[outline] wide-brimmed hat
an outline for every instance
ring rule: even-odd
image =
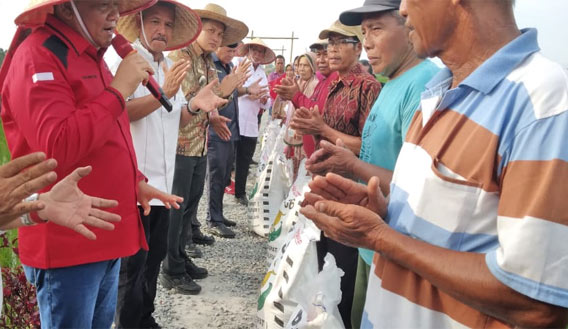
[[[249,53],[251,44],[252,45],[256,45],[265,48],[265,55],[263,60],[260,64],[267,64],[271,63],[275,60],[276,56],[273,50],[266,45],[262,40],[258,38],[255,38],[250,41],[244,44],[240,45],[236,52],[237,56],[242,57],[247,56]]]
[[[30,0],[30,2],[25,10],[20,15],[16,17],[15,22],[17,25],[22,26],[31,27],[43,25],[45,22],[48,14],[53,14],[54,11],[53,6],[61,4],[71,1],[69,0]],[[157,2],[157,0],[119,0],[119,12],[121,16],[142,10],[151,6]]]
[[[175,0],[159,0],[159,2],[165,2],[173,4],[175,7],[175,13],[174,26],[171,40],[168,40],[166,51],[182,48],[189,45],[198,37],[202,27],[201,21],[197,13],[190,8]],[[138,13],[134,13],[120,18],[117,25],[117,31],[125,37],[129,42],[133,42],[140,36],[140,30],[137,23]]]
[[[344,36],[351,37],[355,37],[361,42],[363,41],[363,37],[361,27],[360,25],[354,26],[349,26],[342,24],[338,19],[328,28],[320,32],[319,37],[321,39],[328,39],[330,33],[336,33]]]
[[[209,19],[217,21],[225,25],[225,29],[221,46],[225,46],[233,44],[244,39],[247,35],[249,30],[246,24],[240,21],[231,18],[227,16],[226,10],[222,7],[218,5],[210,3],[206,5],[204,9],[195,9],[195,12],[203,19]]]
[[[346,25],[351,26],[361,25],[363,19],[363,15],[366,14],[383,12],[385,11],[398,10],[400,6],[401,0],[366,0],[361,8],[360,7],[346,11],[341,14],[339,18],[340,22]]]

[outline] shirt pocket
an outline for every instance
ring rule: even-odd
[[[414,210],[417,216],[426,221],[429,225],[413,228],[416,236],[439,246],[456,250],[461,250],[464,240],[468,238],[467,229],[473,219],[474,213],[479,201],[481,192],[481,184],[466,179],[452,172],[440,162],[438,158],[432,158],[431,173],[423,181],[422,190],[418,199],[410,202],[415,204]]]

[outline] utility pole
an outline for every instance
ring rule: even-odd
[[[252,39],[256,38],[270,40],[289,40],[291,45],[290,50],[289,62],[292,62],[293,58],[293,54],[294,40],[298,40],[299,38],[295,36],[293,30],[291,36],[292,37],[276,37],[270,36],[264,37],[256,36],[254,35],[254,31],[251,30],[251,35],[247,38],[252,40]],[[282,55],[284,51],[285,50],[283,45],[282,50]]]

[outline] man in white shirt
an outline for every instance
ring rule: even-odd
[[[253,40],[240,46],[237,51],[238,56],[243,57],[236,59],[237,64],[244,60],[246,56],[253,64],[249,69],[250,77],[239,91],[239,121],[240,137],[236,147],[235,199],[242,205],[248,205],[245,188],[250,164],[254,153],[259,133],[258,113],[271,107],[271,100],[268,93],[268,82],[266,74],[262,65],[268,64],[274,61],[276,56],[272,50],[264,44],[263,40],[257,39]],[[261,92],[250,93],[252,89],[256,89],[259,85],[265,87]]]
[[[164,192],[171,193],[175,166],[177,140],[179,127],[187,124],[190,119],[189,106],[197,107],[205,111],[212,110],[225,101],[214,95],[212,89],[213,83],[196,96],[189,105],[180,89],[181,83],[191,64],[184,60],[174,62],[163,55],[163,51],[176,49],[186,46],[196,38],[200,28],[199,16],[188,7],[174,1],[161,1],[139,14],[130,15],[120,19],[117,30],[133,43],[133,47],[152,67],[155,73],[154,77],[174,107],[170,113],[153,97],[145,86],[140,85],[129,98],[126,106],[131,124],[131,131],[139,169],[147,178],[149,184]],[[144,213],[139,206],[149,248],[148,252],[141,250],[136,254],[123,260],[120,273],[116,321],[117,328],[154,328],[158,327],[152,315],[160,265],[166,254],[169,212],[158,200],[150,201],[151,213]],[[210,107],[200,105],[207,102]]]

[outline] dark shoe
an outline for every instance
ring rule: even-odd
[[[228,227],[233,227],[237,225],[235,221],[229,220],[225,218],[223,218],[223,224]]]
[[[188,256],[192,258],[202,258],[203,256],[202,251],[193,243],[189,243],[191,244],[186,245],[185,251]]]
[[[167,274],[162,272],[160,275],[160,282],[162,286],[166,289],[174,289],[178,293],[186,295],[197,295],[201,291],[201,287],[195,282],[192,279],[187,273],[177,276],[171,276]]]
[[[145,321],[142,322],[141,327],[141,328],[146,329],[162,329],[162,328],[155,320],[151,315],[150,318]]]
[[[239,197],[235,197],[235,201],[240,204],[246,207],[248,206],[248,201],[246,197],[245,196],[241,196]]]
[[[215,240],[212,236],[204,235],[201,231],[200,229],[197,229],[192,232],[192,239],[193,243],[201,245],[210,245],[214,244]]]
[[[202,279],[207,277],[208,275],[208,271],[204,268],[200,267],[193,263],[193,262],[190,258],[186,258],[185,263],[185,269],[187,274],[193,279]]]
[[[254,160],[251,160],[250,164],[253,165],[257,166],[258,164],[258,162]]]
[[[235,238],[235,233],[230,229],[223,224],[219,223],[209,227],[208,230],[209,233],[225,238]]]

